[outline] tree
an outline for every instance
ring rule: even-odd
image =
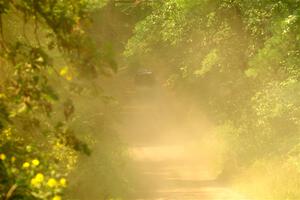
[[[205,109],[212,120],[219,126],[218,131],[229,145],[228,154],[229,163],[237,163],[237,168],[242,169],[250,166],[257,161],[272,157],[281,158],[290,168],[297,169],[298,158],[294,153],[293,162],[289,163],[291,152],[297,151],[299,138],[299,99],[297,90],[299,83],[299,70],[297,66],[299,62],[300,42],[300,35],[299,22],[300,18],[299,1],[295,0],[287,1],[239,1],[215,0],[201,1],[170,0],[156,3],[151,14],[137,24],[133,36],[128,42],[125,54],[132,57],[140,56],[146,58],[153,57],[166,63],[169,79],[165,82],[181,96],[193,97],[200,107]],[[295,190],[293,194],[288,194],[283,198],[294,198],[300,196]],[[274,190],[274,198],[285,193],[284,190]],[[281,170],[287,170],[284,166]],[[236,173],[235,169],[230,170]],[[158,54],[156,49],[160,49]]]
[[[76,162],[78,156],[77,151],[90,155],[90,150],[86,143],[77,138],[71,126],[74,113],[74,103],[67,95],[70,89],[77,93],[81,92],[83,87],[71,81],[75,79],[94,78],[98,75],[117,70],[113,57],[108,56],[105,51],[100,51],[86,32],[87,27],[91,22],[91,16],[93,12],[105,5],[106,1],[102,0],[94,1],[85,0],[79,1],[41,0],[0,0],[0,102],[0,181],[0,199],[47,199],[60,200],[67,183],[67,176]],[[64,84],[68,85],[68,90],[61,89]]]

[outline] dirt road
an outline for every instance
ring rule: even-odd
[[[217,181],[216,178],[221,169],[219,164],[222,144],[211,133],[212,126],[195,108],[190,105],[180,103],[170,95],[166,95],[161,89],[144,89],[139,91],[129,91],[128,97],[124,103],[122,124],[119,128],[123,138],[129,145],[136,169],[136,173],[140,173],[140,180],[137,181],[137,188],[135,192],[135,200],[248,200],[247,198],[235,192],[231,189]]]
[[[193,160],[183,146],[158,146],[154,147],[145,147],[133,148],[132,151],[136,161],[139,170],[142,174],[144,178],[141,182],[143,186],[137,193],[137,199],[140,200],[247,200],[249,199],[218,182],[216,179],[215,169],[210,168],[212,163],[208,163],[208,161],[203,160],[203,162],[199,161],[199,157]]]

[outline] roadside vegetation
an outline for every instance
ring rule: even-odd
[[[299,0],[273,1],[206,0],[202,1],[192,0],[170,0],[154,3],[152,13],[146,17],[135,26],[133,37],[129,40],[125,54],[134,58],[139,57],[153,61],[154,66],[156,58],[162,64],[158,67],[163,68],[166,79],[165,84],[176,92],[179,98],[186,99],[192,104],[197,103],[198,109],[204,111],[216,125],[216,131],[227,145],[223,158],[223,171],[220,175],[220,179],[226,180],[243,190],[253,195],[255,199],[300,199],[300,194],[298,189],[299,181],[299,91],[300,27],[300,4]]]
[[[86,159],[95,154],[100,155],[98,159],[93,159],[101,173],[97,175],[101,183],[97,198],[108,199],[125,195],[126,179],[123,173],[124,169],[121,165],[127,160],[126,151],[117,136],[108,124],[113,122],[110,113],[118,109],[111,98],[106,96],[96,84],[97,77],[109,73],[113,73],[116,69],[116,65],[112,57],[105,51],[99,48],[87,32],[92,20],[92,14],[105,5],[107,1],[47,1],[24,0],[18,1],[0,0],[0,132],[0,199],[11,200],[22,200],[45,199],[58,200],[71,198],[75,194],[80,196],[77,185],[81,183],[78,179],[78,173],[83,177],[92,175],[79,173],[85,169],[78,164],[85,161],[88,166],[93,167]],[[96,107],[92,110],[83,105],[98,100]],[[65,193],[66,189],[70,192]],[[86,197],[81,199],[90,199]]]

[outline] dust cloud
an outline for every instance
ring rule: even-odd
[[[104,85],[110,85],[109,91],[114,91],[110,94],[117,97],[121,106],[119,123],[115,127],[119,135],[121,140],[127,143],[134,171],[133,185],[135,186],[134,191],[130,199],[200,199],[218,199],[222,198],[239,199],[239,195],[226,188],[222,187],[218,177],[222,171],[223,153],[226,146],[220,137],[216,134],[215,127],[207,117],[204,112],[196,108],[197,104],[192,102],[188,97],[180,98],[176,98],[175,94],[169,88],[164,86],[163,82],[156,75],[154,84],[140,86],[135,83],[135,76],[130,76],[126,73],[121,73],[109,84]]]
[[[90,31],[100,43],[106,40],[110,40],[115,51],[119,68],[118,73],[110,77],[102,77],[96,84],[104,90],[106,95],[112,97],[116,100],[119,109],[113,121],[116,123],[110,125],[117,134],[118,139],[122,142],[127,150],[129,161],[119,168],[128,170],[124,173],[131,174],[128,181],[131,187],[130,194],[126,194],[129,200],[193,200],[197,199],[218,200],[223,199],[238,200],[246,198],[231,190],[219,180],[219,176],[222,172],[226,144],[215,130],[215,126],[209,118],[204,107],[199,109],[199,102],[193,102],[193,98],[185,94],[179,95],[166,85],[166,80],[170,77],[172,63],[168,63],[164,57],[165,55],[158,49],[150,56],[140,56],[133,60],[123,57],[124,45],[132,33],[130,25],[125,29],[119,29],[127,21],[134,20],[108,9],[99,17],[101,26]],[[92,157],[83,162],[87,165],[80,168],[86,170],[77,177],[86,176],[79,182],[86,183],[84,189],[90,193],[79,192],[81,199],[93,200],[104,192],[99,189],[104,187],[99,173],[97,161],[102,156],[100,147],[96,145]],[[147,71],[153,74],[153,84],[142,84],[136,83],[136,77],[142,71]],[[97,110],[97,103],[102,100],[96,99],[88,106]],[[118,174],[110,179],[112,183],[119,174],[108,170],[110,174]],[[82,191],[81,185],[77,186],[75,190]],[[109,190],[116,183],[107,186]],[[115,45],[114,41],[122,41]],[[173,52],[174,57],[179,52]],[[113,19],[104,21],[108,18]],[[104,196],[103,199],[109,198]]]

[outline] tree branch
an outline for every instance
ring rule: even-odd
[[[17,188],[18,187],[17,184],[16,184],[12,185],[12,186],[9,190],[6,195],[5,200],[9,200],[12,196],[14,192]]]

